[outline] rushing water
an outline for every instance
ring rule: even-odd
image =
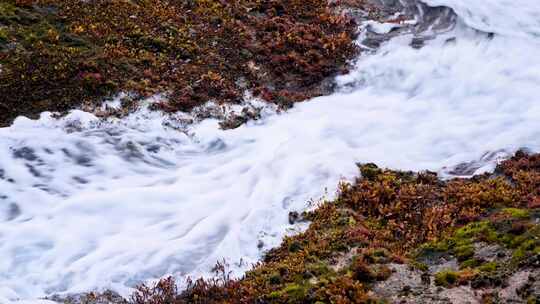
[[[427,4],[453,7],[460,18],[453,30],[437,33],[428,30],[424,35],[437,36],[420,49],[410,48],[413,34],[403,34],[384,44],[375,54],[361,57],[351,73],[338,79],[340,92],[295,106],[286,114],[270,115],[234,130],[221,131],[214,120],[207,120],[191,127],[188,134],[162,126],[165,119],[156,113],[140,112],[120,121],[101,122],[90,114],[77,112],[58,120],[45,113],[37,122],[20,117],[10,128],[0,129],[0,304],[16,300],[33,300],[52,294],[72,293],[111,288],[126,295],[134,284],[172,274],[178,277],[205,274],[218,259],[226,258],[238,274],[257,260],[265,249],[277,245],[289,226],[287,218],[288,211],[305,209],[307,200],[333,194],[340,179],[354,177],[357,173],[354,162],[369,162],[400,169],[428,169],[446,173],[448,168],[463,162],[478,160],[477,171],[490,170],[498,156],[508,154],[521,147],[540,150],[540,52],[540,2],[533,0],[510,1],[428,0]]]

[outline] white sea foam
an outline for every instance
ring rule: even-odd
[[[540,17],[539,2],[535,0],[486,0],[482,1],[460,0],[425,0],[424,2],[430,5],[437,6],[447,6],[453,8],[458,15],[471,27],[484,31],[510,36],[516,36],[532,38],[540,38]]]
[[[339,180],[356,176],[355,162],[369,162],[400,169],[428,169],[443,172],[445,167],[480,158],[487,152],[510,153],[521,146],[540,151],[540,105],[537,92],[540,86],[540,40],[534,37],[534,22],[524,28],[510,22],[480,29],[499,33],[492,38],[460,25],[452,32],[441,35],[419,50],[410,48],[411,35],[393,39],[372,56],[363,57],[351,73],[338,79],[341,92],[299,104],[285,114],[268,116],[234,130],[220,131],[215,120],[205,120],[193,126],[187,134],[164,126],[161,114],[142,111],[120,121],[101,122],[90,114],[78,111],[58,120],[45,113],[37,122],[20,117],[10,128],[0,129],[0,304],[18,299],[31,300],[57,293],[71,293],[110,288],[127,295],[134,284],[169,274],[178,276],[205,274],[218,259],[227,258],[238,275],[260,257],[259,240],[264,242],[264,249],[277,245],[289,226],[287,218],[288,211],[305,209],[307,199],[321,197],[327,188],[331,197]],[[475,5],[458,0],[429,0],[433,4],[455,5],[458,12],[466,7],[470,13],[460,16],[465,24],[475,27],[475,20],[484,15],[499,21],[499,5]],[[493,0],[492,4],[507,4],[507,10],[523,11],[519,3]],[[540,12],[540,5],[527,1],[529,16]]]

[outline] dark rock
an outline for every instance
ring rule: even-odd
[[[298,212],[294,211],[293,212],[289,212],[288,219],[290,225],[292,225],[299,221],[300,217],[300,214]]]

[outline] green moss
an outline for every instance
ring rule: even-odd
[[[511,234],[506,234],[503,238],[504,241],[507,246],[514,249],[519,247],[530,238],[526,235],[520,235],[516,236]]]
[[[459,229],[455,232],[454,237],[458,240],[477,238],[481,236],[486,240],[491,241],[496,241],[498,238],[498,234],[489,221],[481,221],[479,222],[474,222],[463,227]]]
[[[467,260],[466,260],[460,263],[460,268],[464,269],[467,268],[474,268],[481,264],[481,261],[477,260],[479,259],[472,258]]]
[[[7,27],[0,26],[0,39],[7,40],[8,38],[8,32]]]
[[[507,247],[514,249],[512,253],[512,264],[518,264],[527,258],[540,253],[540,225],[536,224],[528,230],[522,234],[517,236],[507,235],[505,239]]]
[[[534,254],[535,254],[535,249],[537,248],[538,240],[533,239],[529,239],[525,241],[520,245],[520,246],[513,251],[512,256],[512,262],[517,263],[530,256]]]
[[[474,246],[469,244],[465,245],[463,245],[459,246],[454,249],[454,254],[455,256],[460,262],[465,261],[473,257],[475,252]]]
[[[308,284],[304,285],[294,284],[290,284],[285,287],[281,293],[287,295],[288,301],[290,303],[296,303],[299,301],[301,301],[306,298],[309,288]]]
[[[418,252],[418,256],[427,256],[431,255],[435,253],[442,253],[449,252],[450,248],[450,246],[446,239],[438,242],[432,242],[421,245]]]
[[[515,208],[506,208],[502,210],[504,213],[509,215],[514,218],[528,218],[530,217],[530,213],[528,210]]]
[[[457,282],[458,278],[458,273],[454,271],[450,270],[444,270],[435,274],[435,283],[437,286],[441,286],[448,287],[453,285]]]
[[[415,269],[417,269],[423,272],[425,272],[429,270],[429,266],[424,263],[414,260],[410,262],[409,265]]]
[[[270,299],[277,299],[281,297],[281,292],[277,291],[274,291],[270,293],[269,292],[268,297]]]
[[[497,242],[499,235],[489,221],[482,221],[478,222],[474,222],[458,229],[448,236],[438,241],[425,244],[421,246],[417,258],[422,256],[428,258],[431,256],[442,255],[446,254],[455,256],[458,261],[466,264],[461,267],[474,267],[476,262],[473,258],[475,253],[474,242],[480,241]]]
[[[0,5],[0,22],[4,22],[4,23],[10,20],[16,16],[17,8],[12,4],[5,2],[1,2]]]
[[[494,272],[499,268],[499,264],[496,262],[487,262],[489,263],[485,263],[478,267],[477,268],[479,271],[484,272],[490,273]]]

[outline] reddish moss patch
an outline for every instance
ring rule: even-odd
[[[540,180],[539,154],[530,156],[520,153],[515,157],[502,163],[497,170],[498,174],[478,176],[470,179],[456,179],[442,182],[434,173],[399,172],[380,169],[373,164],[360,166],[363,177],[350,184],[343,184],[340,188],[340,195],[335,201],[323,203],[317,210],[303,215],[312,222],[307,231],[298,235],[285,238],[281,246],[268,252],[263,262],[245,275],[240,281],[228,279],[192,282],[187,290],[176,297],[174,303],[379,303],[370,289],[376,282],[388,278],[391,274],[387,264],[408,262],[413,266],[420,264],[410,258],[417,255],[418,249],[436,251],[449,255],[459,255],[461,264],[479,265],[477,269],[466,268],[458,272],[438,273],[436,284],[447,286],[463,284],[483,285],[475,283],[485,277],[494,278],[505,277],[496,273],[501,267],[494,263],[468,263],[474,253],[473,242],[498,242],[514,250],[510,261],[511,265],[521,265],[538,254],[538,242],[535,238],[538,228],[533,219],[508,215],[508,208],[522,208],[536,214],[529,206],[527,197]],[[515,224],[526,225],[519,232],[513,232]],[[154,303],[141,301],[136,304]]]
[[[295,102],[324,93],[319,85],[327,77],[339,72],[357,51],[353,42],[356,26],[350,19],[337,15],[329,8],[326,0],[263,1],[247,0],[225,1],[190,0],[142,0],[138,1],[110,0],[81,1],[63,0],[5,0],[0,5],[0,123],[5,124],[18,115],[34,115],[45,110],[63,111],[82,104],[95,105],[103,99],[121,91],[132,92],[135,99],[161,92],[168,94],[170,101],[155,107],[167,111],[188,110],[209,100],[234,103],[242,97],[244,90],[249,89],[262,98],[285,107]]]

